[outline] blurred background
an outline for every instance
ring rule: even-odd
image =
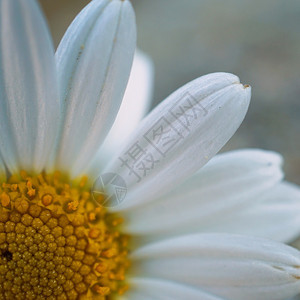
[[[246,147],[255,147],[278,151],[284,155],[286,178],[291,181],[300,184],[300,39],[300,0],[224,0],[131,0],[136,11],[138,31],[138,46],[153,59],[155,66],[155,86],[153,107],[176,89],[191,80],[204,74],[219,71],[231,72],[239,76],[242,82],[252,85],[253,96],[250,108],[243,125],[222,151]],[[55,45],[57,46],[65,30],[75,16],[89,1],[85,0],[40,0],[52,32]]]

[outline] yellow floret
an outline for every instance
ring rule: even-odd
[[[127,288],[125,281],[125,273],[129,266],[127,255],[128,236],[120,232],[119,226],[122,222],[122,218],[109,213],[92,199],[89,189],[88,180],[85,176],[79,183],[71,182],[58,172],[49,176],[44,173],[37,176],[30,176],[25,172],[21,172],[20,176],[12,176],[0,185],[0,299],[111,299],[116,294],[122,294]]]

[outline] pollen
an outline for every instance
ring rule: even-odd
[[[114,299],[114,296],[123,294],[128,288],[125,275],[130,265],[128,258],[128,249],[129,237],[121,232],[120,226],[123,220],[120,216],[110,213],[96,201],[91,196],[88,178],[84,177],[79,182],[71,181],[60,173],[48,174],[43,173],[37,176],[31,176],[24,172],[17,176],[12,176],[0,185],[0,299],[97,299],[101,300]]]

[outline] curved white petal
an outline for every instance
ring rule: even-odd
[[[248,235],[259,236],[286,243],[288,243],[296,239],[300,234],[300,187],[285,182],[277,185],[261,197],[260,202],[253,205],[250,202],[249,205],[239,210],[232,211],[231,213],[225,214],[218,219],[214,220],[207,228],[203,229],[211,232],[223,232],[244,234]]]
[[[138,49],[135,54],[133,63],[128,83],[121,106],[116,119],[103,144],[97,154],[97,156],[91,164],[91,166],[83,173],[91,174],[95,176],[99,174],[99,169],[107,163],[108,158],[112,156],[115,152],[117,152],[120,146],[136,127],[145,115],[149,108],[152,98],[154,71],[153,65],[151,59],[145,54]]]
[[[67,171],[74,176],[78,175],[87,165],[96,153],[111,127],[117,115],[129,76],[135,48],[136,38],[135,15],[129,0],[94,0],[80,13],[69,27],[58,48],[56,55],[57,65],[60,84],[60,92],[62,100],[65,105],[64,109],[66,114],[63,126],[63,130],[59,144],[56,163],[58,168]]]
[[[218,224],[222,227],[222,221],[229,213],[242,211],[247,208],[261,198],[261,194],[272,189],[282,179],[283,175],[281,168],[282,160],[281,156],[273,152],[253,149],[245,150],[233,151],[218,155],[211,160],[208,164],[185,182],[163,197],[147,204],[123,213],[126,221],[125,229],[132,234],[140,235],[144,238],[149,239],[153,238],[157,239],[166,236],[171,236],[202,231],[210,231],[214,224]],[[176,215],[176,221],[173,219]]]
[[[152,299],[159,300],[181,300],[188,299],[211,300],[222,300],[222,298],[218,297],[199,289],[183,284],[175,282],[165,280],[161,279],[149,278],[129,278],[128,281],[130,288],[128,292],[126,292],[124,299],[137,300],[148,300]]]
[[[6,172],[5,167],[1,158],[0,156],[0,183],[6,180]]]
[[[147,55],[138,50],[135,56],[128,84],[124,96],[118,115],[104,143],[102,151],[105,152],[109,152],[111,156],[132,132],[136,127],[145,115],[150,107],[153,87],[153,79],[154,71],[152,62]]]
[[[2,0],[0,4],[0,101],[1,108],[0,113],[0,147],[3,158],[10,172],[14,173],[21,169],[35,172],[39,172],[45,167],[49,154],[52,149],[57,133],[60,116],[60,109],[53,46],[45,21],[35,0]]]
[[[205,164],[211,157],[215,155],[234,133],[242,121],[247,111],[250,99],[251,89],[243,86],[235,75],[224,73],[215,73],[198,78],[179,89],[154,109],[142,122],[115,160],[105,169],[105,173],[115,173],[122,177],[126,183],[128,190],[128,194],[124,202],[115,209],[120,210],[126,210],[142,202],[146,203],[152,199],[160,196],[181,182]],[[101,190],[100,186],[97,182],[95,188]]]
[[[131,256],[133,267],[133,276],[155,277],[179,282],[200,288],[217,296],[233,300],[250,300],[254,299],[261,300],[271,299],[276,300],[286,299],[298,294],[300,290],[300,251],[280,243],[262,239],[236,235],[216,234],[196,234],[167,240],[146,246],[135,251]]]

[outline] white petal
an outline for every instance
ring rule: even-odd
[[[78,175],[93,157],[109,131],[117,115],[130,73],[136,42],[136,33],[134,12],[129,1],[113,0],[94,0],[79,14],[70,26],[60,44],[56,54],[59,78],[61,85],[61,96],[65,106],[65,117],[63,131],[58,150],[57,167],[70,173],[74,176]]]
[[[250,204],[242,209],[234,211],[222,216],[210,224],[209,227],[203,230],[214,232],[218,232],[239,233],[249,235],[259,236],[272,239],[281,242],[288,243],[296,239],[300,234],[300,188],[288,183],[283,183],[276,186],[264,195],[259,203],[252,205]]]
[[[0,35],[0,102],[1,106],[0,115],[0,147],[3,158],[10,171],[14,173],[21,169],[25,169],[29,171],[39,172],[44,168],[56,137],[60,116],[60,112],[53,46],[45,21],[37,4],[34,0],[2,0],[0,4],[0,24],[1,28]]]
[[[210,294],[199,289],[186,285],[175,282],[165,280],[161,279],[147,278],[130,278],[128,280],[130,287],[129,291],[125,293],[126,299],[135,300],[147,300],[151,299],[160,300],[181,300],[188,299],[211,300],[222,300],[222,298],[217,297]]]
[[[107,159],[111,157],[118,150],[120,146],[136,127],[145,115],[149,108],[151,103],[153,86],[153,77],[154,73],[152,61],[150,59],[147,55],[138,50],[137,50],[135,55],[129,80],[121,106],[116,119],[103,144],[98,152],[96,157],[89,168],[83,173],[98,175],[100,167],[102,167],[107,163]]]
[[[247,205],[251,205],[260,198],[262,193],[270,190],[282,179],[283,175],[281,168],[282,158],[277,153],[260,150],[248,150],[233,151],[214,157],[207,165],[181,185],[162,198],[123,213],[124,217],[127,222],[125,229],[132,234],[137,234],[146,239],[159,238],[166,236],[171,236],[202,231],[211,231],[214,225],[218,224],[222,227],[222,221],[227,215],[233,211],[243,211]]]
[[[0,183],[6,180],[6,172],[5,167],[1,158],[0,156]]]
[[[195,172],[220,150],[237,129],[245,116],[250,100],[251,89],[243,86],[235,75],[224,73],[214,73],[199,78],[187,84],[171,95],[147,116],[132,136],[124,149],[111,165],[105,169],[105,173],[115,173],[122,177],[126,183],[128,190],[128,194],[125,201],[117,207],[118,211],[128,209],[140,203],[145,203],[154,198],[160,196]],[[96,183],[94,189],[101,189],[100,184]]]
[[[297,295],[300,290],[300,252],[286,245],[267,240],[236,235],[216,234],[200,234],[180,237],[156,243],[137,250],[132,254],[131,258],[133,265],[132,276],[139,276],[159,278],[175,281],[194,286],[218,296],[233,300],[246,300],[251,299],[264,300],[269,299],[276,300],[285,299]]]
[[[149,57],[140,51],[137,51],[134,60],[129,80],[119,112],[111,130],[110,131],[103,147],[104,147],[103,151],[109,152],[112,156],[112,151],[115,152],[125,139],[129,137],[132,132],[143,118],[150,107],[152,95],[154,74],[153,65]]]

